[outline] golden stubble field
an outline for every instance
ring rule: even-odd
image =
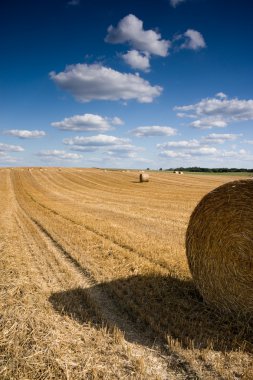
[[[185,233],[190,215],[198,201],[210,190],[237,177],[186,174],[181,177],[171,173],[150,173],[150,183],[139,183],[139,172],[106,171],[95,169],[23,168],[0,169],[0,259],[1,263],[0,328],[0,379],[37,379],[144,379],[253,379],[252,353],[253,349],[252,324],[235,316],[227,316],[207,306],[195,288],[188,267],[185,252]]]

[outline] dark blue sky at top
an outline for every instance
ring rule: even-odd
[[[247,74],[252,74],[252,67],[253,51],[252,46],[253,36],[252,17],[253,5],[251,0],[211,0],[190,0],[175,9],[169,6],[168,0],[143,0],[81,1],[79,6],[69,6],[65,0],[10,0],[1,3],[0,23],[1,33],[1,73],[6,75],[2,82],[8,81],[13,82],[36,78],[40,76],[47,75],[50,70],[61,70],[65,64],[84,61],[85,54],[91,55],[95,60],[99,57],[104,58],[109,64],[113,64],[113,57],[115,53],[115,46],[103,43],[109,24],[116,25],[121,18],[130,13],[135,15],[144,21],[144,28],[149,29],[158,26],[163,38],[171,39],[174,34],[181,33],[188,28],[193,28],[200,31],[205,37],[209,50],[207,61],[203,57],[197,58],[203,66],[201,74],[205,75],[207,70],[213,67],[213,73],[222,74],[225,85],[227,75],[231,82],[231,72],[237,77],[241,73],[243,85],[250,83],[244,78]],[[194,69],[196,57],[190,57],[190,52],[184,52],[185,56],[184,63]],[[167,69],[178,64],[177,60],[182,58],[175,55],[168,62]],[[117,46],[117,51],[125,50],[123,46]]]
[[[78,6],[69,5],[66,0],[7,0],[0,3],[0,108],[0,130],[12,129],[45,129],[51,138],[33,142],[24,140],[22,146],[26,147],[25,160],[35,154],[35,150],[43,145],[45,149],[63,149],[61,142],[64,134],[52,130],[50,123],[72,115],[88,112],[111,116],[117,115],[126,121],[126,130],[141,125],[140,113],[143,115],[143,125],[147,125],[148,119],[152,118],[151,124],[173,125],[175,118],[174,106],[192,104],[221,91],[233,98],[251,99],[253,84],[253,28],[252,24],[253,2],[249,0],[188,0],[175,8],[171,7],[168,0],[97,0],[89,1],[81,0]],[[78,103],[72,96],[57,88],[49,76],[50,71],[62,72],[70,64],[99,62],[121,72],[134,72],[118,56],[130,49],[126,44],[109,44],[104,41],[109,25],[116,26],[121,19],[131,13],[143,21],[145,30],[158,28],[162,38],[171,40],[174,35],[184,33],[188,28],[201,32],[208,47],[197,52],[186,50],[177,52],[172,49],[168,58],[151,57],[151,72],[139,74],[153,85],[161,85],[164,89],[162,95],[149,105],[140,105],[133,101],[126,107],[110,101],[93,101],[87,104]],[[0,137],[0,142],[11,144],[21,143],[6,135]],[[138,115],[136,126],[131,118],[127,119],[129,113]],[[186,132],[185,138],[191,138],[191,132]],[[154,114],[162,118],[156,122]],[[253,134],[250,130],[248,137],[253,139]],[[149,139],[147,147],[152,145]],[[192,137],[196,134],[193,130]]]

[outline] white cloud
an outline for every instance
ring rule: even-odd
[[[129,51],[125,54],[122,55],[123,60],[134,69],[137,69],[142,70],[146,72],[148,72],[150,68],[149,56],[150,55],[141,53],[136,50],[133,50]]]
[[[194,104],[183,106],[178,106],[173,109],[179,111],[180,111],[180,117],[194,117],[196,120],[190,124],[191,126],[202,129],[210,128],[215,127],[224,127],[230,122],[253,120],[253,99],[245,100],[241,100],[237,98],[228,99],[227,97],[221,96],[217,97],[213,98],[204,98],[199,102]]]
[[[222,165],[231,166],[231,162],[229,159],[244,161],[253,161],[253,155],[244,149],[235,150],[235,146],[232,150],[217,149],[216,147],[210,146],[207,144],[221,144],[221,143],[233,141],[242,135],[230,134],[216,134],[214,133],[201,138],[201,140],[194,140],[196,139],[189,140],[173,141],[162,144],[157,144],[157,148],[160,150],[159,156],[165,158],[170,158],[180,160],[182,165],[202,165],[204,161],[208,165],[211,161],[220,162]],[[238,161],[234,161],[232,165],[238,165]],[[183,160],[187,158],[187,164]]]
[[[194,139],[190,140],[172,141],[165,143],[161,144],[157,144],[157,148],[161,149],[165,149],[173,147],[174,148],[185,149],[192,148],[196,148],[200,146],[200,144],[198,140]]]
[[[176,129],[166,126],[140,126],[142,127],[137,127],[137,128],[130,131],[132,134],[138,137],[142,137],[161,136],[173,136],[177,134],[177,133]]]
[[[20,130],[14,129],[12,130],[8,130],[3,133],[9,135],[10,135],[23,139],[35,138],[39,138],[44,136],[47,134],[43,131],[35,130]]]
[[[188,29],[184,34],[179,36],[179,38],[183,38],[185,41],[180,45],[180,49],[183,49],[198,50],[206,47],[206,44],[202,34],[201,33],[197,31],[192,29]]]
[[[63,150],[44,150],[46,151],[42,151],[37,154],[39,156],[42,158],[49,160],[55,159],[58,160],[80,160],[83,156],[79,154],[75,153],[70,153]]]
[[[114,136],[100,134],[93,136],[87,137],[83,137],[77,136],[73,138],[67,138],[63,140],[64,144],[69,145],[71,150],[88,152],[92,152],[103,153],[106,157],[113,158],[134,158],[138,157],[138,153],[143,151],[145,148],[133,146],[129,139],[121,138]]]
[[[11,145],[3,143],[0,143],[0,152],[20,152],[24,151],[24,148],[20,147],[22,146],[15,145]]]
[[[0,150],[0,163],[5,163],[3,164],[10,163],[16,163],[17,161],[17,159],[13,157],[8,155],[4,152],[1,152]]]
[[[122,125],[125,123],[118,117],[114,117],[111,119],[111,123],[114,125]]]
[[[209,144],[220,144],[236,140],[242,134],[218,134],[214,133],[203,137],[199,140],[195,139],[188,140],[170,141],[166,143],[161,144],[157,144],[157,148],[161,151],[160,155],[170,157],[177,157],[181,158],[185,157],[208,156],[212,157],[215,156],[219,157],[223,157],[226,151],[219,150],[213,146],[209,146]]]
[[[125,158],[137,158],[138,156],[138,152],[140,152],[144,150],[143,148],[136,147],[131,144],[127,144],[129,145],[119,145],[108,147],[108,149],[104,150],[104,153],[110,157],[113,157],[118,158],[116,157]]]
[[[188,140],[172,141],[162,144],[157,144],[157,148],[161,151],[160,155],[169,157],[173,158],[184,158],[196,156],[210,156],[217,154],[218,150],[214,147],[208,146],[205,141],[199,141],[195,139],[191,139],[193,140]]]
[[[136,162],[148,164],[154,163],[154,162],[153,160],[142,157],[135,157],[134,160]]]
[[[239,137],[243,135],[241,134],[221,134],[213,133],[203,137],[202,138],[202,142],[206,143],[210,142],[211,143],[216,143],[221,144],[227,141],[233,141],[237,139]]]
[[[190,140],[172,141],[162,144],[156,144],[159,151],[159,156],[163,158],[174,159],[178,162],[177,165],[183,165],[188,166],[195,165],[199,166],[204,165],[210,166],[211,162],[224,166],[235,167],[242,164],[243,161],[249,162],[253,161],[253,155],[244,149],[236,150],[236,145],[229,149],[219,149],[208,144],[220,144],[233,141],[243,135],[239,134],[219,134],[213,133],[206,136],[204,136],[199,140],[194,139]]]
[[[246,150],[242,149],[238,150],[240,151],[222,151],[220,155],[221,159],[222,157],[227,158],[235,158],[247,160],[252,160],[252,155],[249,154]]]
[[[123,124],[122,120],[117,117],[111,119],[109,118],[94,114],[85,114],[81,115],[75,115],[69,118],[65,118],[61,121],[51,123],[52,126],[57,128],[61,130],[76,131],[106,131],[112,129],[112,125],[119,125]]]
[[[120,20],[117,27],[109,26],[107,35],[104,41],[115,44],[122,43],[129,43],[133,48],[138,50],[144,52],[164,57],[168,55],[168,50],[170,46],[170,41],[161,39],[161,34],[153,30],[143,30],[143,21],[139,19],[133,14],[129,14],[129,15]]]
[[[177,6],[185,1],[186,0],[170,0],[170,2],[171,6],[175,8]]]
[[[162,151],[159,155],[162,157],[175,158],[190,158],[191,156],[192,155],[182,152],[178,152],[171,150],[164,150],[166,151]]]
[[[125,145],[129,144],[129,139],[126,139],[108,135],[99,134],[99,135],[87,137],[82,137],[78,136],[71,138],[64,138],[63,143],[67,145],[84,146],[90,146],[94,147],[107,146],[121,145]]]
[[[168,150],[166,149],[161,151],[159,155],[163,157],[180,158],[190,158],[196,156],[212,156],[217,154],[218,150],[214,147],[213,147],[203,146],[205,147],[200,147],[189,149],[185,149],[182,151]]]
[[[227,97],[227,95],[226,94],[222,92],[219,92],[215,94],[215,97],[217,97],[221,99],[226,99]]]
[[[70,92],[79,102],[88,102],[94,99],[103,100],[126,100],[135,99],[141,103],[151,103],[155,97],[159,96],[162,91],[162,87],[158,86],[151,86],[150,83],[137,75],[122,73],[98,64],[78,64],[67,66],[65,70],[59,73],[51,72],[50,77],[59,87]]]
[[[192,155],[212,155],[217,154],[218,150],[216,149],[218,148],[205,146],[203,147],[202,147],[195,149],[190,150],[189,153]]]
[[[210,117],[209,118],[205,118],[196,120],[190,123],[190,127],[191,126],[195,128],[202,129],[223,128],[225,127],[229,124],[224,120],[218,119]]]

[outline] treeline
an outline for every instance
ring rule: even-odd
[[[165,170],[174,171],[195,172],[205,172],[216,173],[220,173],[233,172],[231,173],[238,172],[242,172],[253,173],[253,169],[237,168],[211,168],[193,167],[180,167],[176,168],[172,168],[168,169]]]

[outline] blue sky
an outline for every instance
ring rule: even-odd
[[[1,52],[0,67],[0,166],[59,166],[137,168],[166,168],[182,166],[229,167],[253,168],[253,53],[252,0],[92,0],[11,0],[0,3]]]

